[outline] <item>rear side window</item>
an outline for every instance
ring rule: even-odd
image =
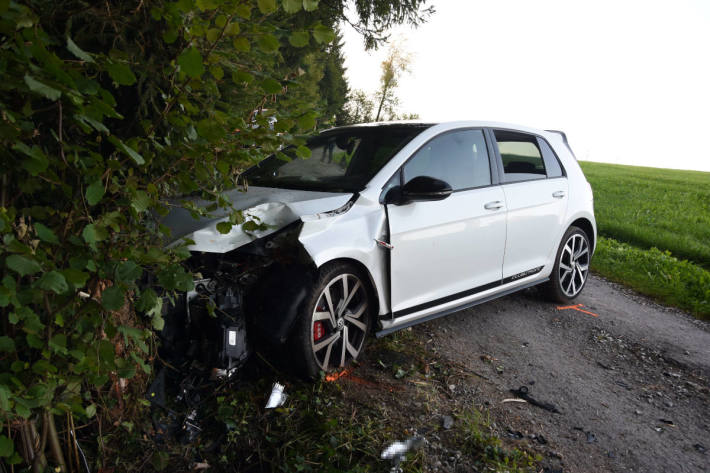
[[[546,178],[546,170],[541,151],[536,137],[523,133],[498,130],[494,130],[494,133],[503,164],[504,174],[504,182],[513,182],[534,179]]]
[[[444,134],[434,138],[416,152],[403,168],[405,184],[414,177],[421,176],[433,177],[447,182],[454,191],[464,189],[486,186],[491,184],[490,166],[483,130],[461,130]]]
[[[545,166],[547,170],[547,176],[552,178],[556,177],[560,177],[564,174],[561,167],[557,157],[547,142],[543,138],[538,138],[538,142],[544,161]]]

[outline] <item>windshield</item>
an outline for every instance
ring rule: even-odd
[[[324,133],[310,138],[305,145],[312,151],[309,158],[300,158],[296,156],[294,148],[286,148],[283,152],[288,158],[272,155],[248,170],[243,174],[249,185],[334,192],[356,192],[363,189],[369,180],[406,144],[429,125],[416,125],[375,127],[361,127],[345,128]]]

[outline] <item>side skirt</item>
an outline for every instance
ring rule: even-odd
[[[376,337],[380,338],[396,331],[445,316],[510,294],[547,282],[550,278],[546,278],[537,280],[518,287],[509,289],[486,297],[465,303],[461,305],[438,312],[424,316],[398,324],[395,318],[391,327],[376,332]]]

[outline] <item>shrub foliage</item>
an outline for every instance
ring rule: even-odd
[[[188,255],[184,247],[165,248],[170,232],[159,221],[173,205],[187,206],[196,214],[230,206],[222,191],[234,187],[241,169],[286,144],[302,145],[304,133],[314,130],[319,110],[302,90],[310,75],[300,67],[309,53],[326,52],[335,35],[332,28],[344,15],[344,2],[309,0],[117,0],[97,2],[85,0],[0,0],[0,165],[2,169],[0,197],[0,304],[2,331],[0,335],[0,456],[8,463],[30,462],[37,471],[45,464],[44,452],[57,438],[54,416],[71,414],[85,420],[120,402],[106,393],[121,389],[121,380],[148,379],[155,354],[154,330],[162,329],[162,295],[192,288],[192,277],[179,263]],[[391,23],[420,21],[423,0],[356,2],[357,26],[373,45]],[[180,196],[198,195],[212,204],[205,208],[190,207]],[[239,212],[230,212],[229,222],[219,227],[223,232],[242,220]],[[37,438],[38,448],[22,448],[22,439]]]

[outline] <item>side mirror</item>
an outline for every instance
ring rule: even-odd
[[[417,176],[409,181],[401,188],[392,189],[387,196],[387,201],[397,205],[402,205],[409,202],[420,201],[436,201],[445,199],[452,193],[452,189],[450,185],[442,180],[427,176]]]

